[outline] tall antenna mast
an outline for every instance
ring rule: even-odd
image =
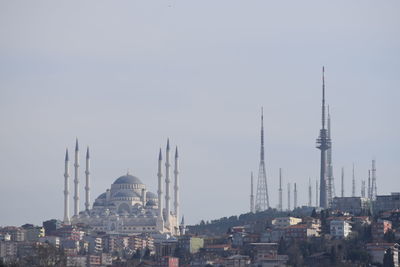
[[[320,132],[319,136],[317,140],[317,148],[321,151],[320,174],[320,202],[319,204],[321,208],[327,208],[329,204],[327,194],[327,180],[327,151],[330,147],[330,140],[328,136],[327,130],[325,128],[325,85],[324,70],[324,66],[322,69],[322,128]]]
[[[290,190],[291,192],[290,188],[291,190],[290,185],[290,183],[288,183],[287,188],[288,193],[287,191],[288,195],[288,211],[292,210],[291,209],[291,204],[290,206],[291,202],[290,204],[291,200],[290,195],[291,195]]]
[[[312,189],[311,182],[311,178],[309,178],[309,189],[308,187],[309,191],[308,189],[309,193],[308,191],[309,197],[308,206],[311,207],[312,205]]]
[[[251,188],[250,203],[250,212],[254,213],[255,211],[254,202],[254,198],[253,187],[254,189],[253,182],[253,172],[251,172]]]
[[[263,108],[261,108],[261,141],[260,158],[259,169],[257,186],[256,203],[256,209],[257,211],[261,211],[265,210],[269,208],[269,202],[268,191],[266,173],[265,163],[264,146],[264,137],[263,116]]]
[[[316,181],[316,207],[320,206],[319,205],[318,201],[319,197],[318,191],[319,193],[319,189],[318,178]]]
[[[295,182],[294,184],[294,209],[298,208],[297,207],[297,186]]]
[[[282,204],[283,206],[282,195],[282,170],[280,167],[279,172],[279,211],[283,212],[283,208]]]
[[[377,195],[377,191],[376,176],[376,161],[374,160],[372,160],[372,168],[371,172],[372,176],[372,200],[375,200]]]
[[[362,198],[365,198],[365,188],[366,184],[365,180],[362,180],[361,195]]]
[[[344,167],[342,167],[341,172],[341,196],[343,199],[344,195]]]
[[[352,197],[355,197],[355,190],[356,192],[355,185],[355,173],[354,168],[354,164],[353,162],[352,175]]]

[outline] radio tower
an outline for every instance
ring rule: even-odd
[[[344,167],[342,167],[341,174],[341,196],[343,199],[344,195]]]
[[[294,184],[294,209],[298,208],[297,207],[297,186],[295,182]]]
[[[283,211],[282,200],[282,170],[280,167],[279,172],[279,207],[278,205],[279,211],[283,212],[281,211]]]
[[[368,191],[367,196],[370,201],[372,198],[371,182],[371,172],[372,171],[368,170],[368,189],[367,189]]]
[[[257,184],[256,205],[256,211],[263,211],[268,209],[269,207],[269,202],[268,191],[266,173],[264,157],[265,157],[264,152],[264,137],[263,116],[263,108],[261,111],[261,143],[260,156],[259,171]]]
[[[356,192],[355,185],[355,173],[354,168],[354,164],[353,162],[352,175],[352,197],[355,197],[355,190]]]
[[[253,172],[251,172],[251,187],[250,202],[250,211],[251,213],[255,213],[254,206],[254,201],[253,186]]]
[[[362,180],[361,193],[361,197],[364,198],[365,198],[365,188],[366,184],[365,180]]]
[[[290,201],[291,203],[290,193],[291,195],[290,190],[291,192],[290,188],[291,190],[290,185],[290,183],[288,183],[287,186],[288,200],[288,211],[292,210],[291,209],[290,203],[291,205]]]
[[[320,134],[317,140],[317,148],[321,151],[320,174],[320,201],[319,206],[322,208],[328,208],[327,189],[327,151],[330,147],[330,141],[327,130],[325,127],[325,89],[324,70],[324,66],[322,69],[322,129],[320,129]]]
[[[377,191],[376,176],[376,165],[375,167],[376,161],[374,160],[372,160],[372,171],[371,169],[372,180],[371,191],[372,189],[371,197],[372,195],[372,200],[375,200],[377,195]]]
[[[328,185],[327,183],[327,188],[328,206],[331,207],[332,205],[333,197],[335,197],[335,193],[334,178],[333,174],[332,157],[332,141],[330,147],[327,151],[327,179]],[[328,139],[331,140],[331,120],[330,116],[329,105],[328,106],[328,116],[327,123]]]
[[[319,204],[318,201],[318,195],[319,197],[318,193],[319,191],[318,178],[316,181],[316,207],[320,206],[317,204]]]
[[[312,189],[311,182],[311,178],[309,178],[309,186],[308,190],[309,188],[308,192],[309,196],[308,206],[311,207],[312,205]]]

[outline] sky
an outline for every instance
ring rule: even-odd
[[[156,192],[158,150],[165,147],[168,137],[173,147],[178,146],[181,166],[181,213],[188,224],[249,212],[250,172],[258,173],[260,133],[260,109],[264,108],[266,166],[270,205],[277,206],[279,168],[283,169],[284,204],[286,208],[286,183],[297,183],[300,206],[308,202],[307,186],[310,178],[314,183],[319,175],[319,152],[314,145],[321,126],[321,68],[325,65],[326,93],[332,119],[333,159],[336,194],[340,194],[340,169],[345,167],[345,195],[351,195],[351,165],[355,163],[356,190],[359,195],[361,180],[366,179],[372,159],[376,159],[378,195],[400,191],[400,126],[398,122],[400,91],[400,1],[351,1],[246,1],[226,0],[180,1],[176,0],[150,1],[17,1],[0,1],[0,225],[41,224],[44,220],[63,217],[64,152],[66,148],[73,152],[75,139],[79,138],[82,160],[87,145],[91,152],[91,202],[129,169],[132,174],[140,178],[150,191]],[[81,159],[81,210],[84,206],[84,163]]]

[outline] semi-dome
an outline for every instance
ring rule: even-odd
[[[114,183],[115,184],[143,184],[140,179],[132,175],[128,174],[123,176],[122,176],[116,179]]]
[[[106,193],[103,193],[101,194],[96,198],[99,199],[106,199]]]
[[[153,199],[158,197],[155,193],[148,191],[146,193],[146,198],[150,198]]]

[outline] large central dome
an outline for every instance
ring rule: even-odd
[[[123,176],[122,176],[116,179],[114,183],[112,184],[143,184],[140,179],[132,175],[128,174]]]

